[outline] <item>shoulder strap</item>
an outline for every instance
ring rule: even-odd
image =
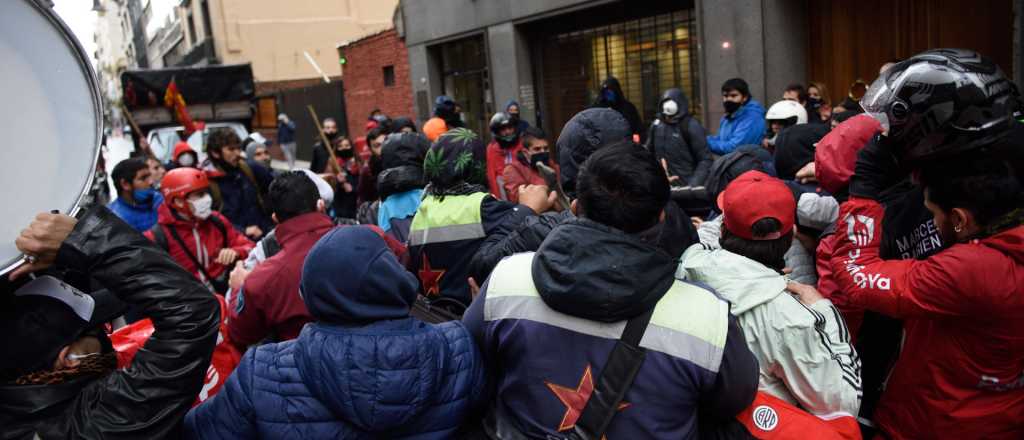
[[[209,188],[213,202],[213,208],[218,211],[223,210],[223,198],[218,183],[213,179],[209,179]]]
[[[192,252],[190,252],[182,239],[174,228],[166,228],[171,235],[174,240],[181,246],[184,253],[194,264],[203,275],[207,281],[212,280],[209,274],[206,270],[204,266]]]
[[[158,223],[150,229],[153,235],[154,241],[159,247],[168,252],[169,252],[169,245],[166,234],[164,228],[161,224]]]
[[[229,248],[229,241],[226,226],[217,215],[211,215],[208,219],[212,222],[222,235],[222,248]]]
[[[632,385],[645,359],[646,350],[639,345],[656,307],[652,306],[649,310],[627,321],[624,331],[610,354],[604,367],[597,378],[594,390],[582,411],[571,437],[583,440],[601,440],[617,411],[619,405]]]
[[[240,170],[248,179],[253,185],[256,191],[257,201],[261,208],[261,209],[265,209],[263,200],[261,187],[256,179],[252,170],[245,161],[240,161],[238,165]]]

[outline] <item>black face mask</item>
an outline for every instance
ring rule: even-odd
[[[729,114],[735,113],[743,104],[732,101],[723,101],[723,106],[726,113]]]
[[[531,165],[535,167],[537,163],[542,163],[547,165],[549,160],[550,156],[549,152],[542,152],[540,153],[535,153],[531,155]]]
[[[329,140],[333,140],[337,138],[340,135],[336,132],[331,133],[325,132],[325,134]]]
[[[820,108],[822,104],[822,100],[818,98],[808,98],[807,102],[807,106],[812,110],[816,110]]]
[[[354,155],[354,150],[350,148],[348,149],[338,150],[337,153],[338,157],[339,157],[346,160],[350,159],[355,156]]]
[[[518,140],[518,135],[513,134],[506,136],[495,136],[495,138],[500,147],[505,149],[510,148],[516,144]]]
[[[520,119],[520,117],[518,113],[510,113],[509,116],[513,124],[518,122]]]
[[[372,155],[369,161],[370,169],[373,174],[379,174],[383,169],[382,158],[379,156]]]

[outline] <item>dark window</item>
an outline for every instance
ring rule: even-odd
[[[187,18],[188,24],[188,28],[190,39],[190,41],[193,46],[198,44],[195,26],[193,16],[193,15],[190,11]]]
[[[212,29],[210,13],[207,0],[203,0],[200,4],[202,14],[202,18],[204,27],[204,37],[208,39],[213,39],[213,29]]]
[[[395,77],[394,66],[383,66],[383,71],[384,85],[387,87],[393,87],[395,84]]]

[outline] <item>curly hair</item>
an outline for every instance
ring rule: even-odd
[[[215,129],[210,132],[206,139],[206,152],[214,151],[220,154],[223,147],[230,145],[241,145],[241,140],[237,134],[231,129]]]

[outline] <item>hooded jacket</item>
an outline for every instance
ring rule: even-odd
[[[666,91],[659,102],[659,110],[667,100],[677,103],[678,113],[669,121],[664,115],[660,115],[651,125],[645,146],[655,154],[658,159],[667,161],[669,175],[680,177],[680,183],[686,186],[704,186],[712,161],[712,156],[707,147],[706,136],[703,128],[697,120],[689,114],[688,99],[680,89],[674,88]]]
[[[784,180],[794,180],[797,172],[807,164],[815,161],[815,146],[829,131],[829,125],[817,124],[798,124],[784,129],[778,134],[775,145],[774,160],[777,178]]]
[[[494,396],[494,416],[530,438],[561,438],[575,423],[627,321],[653,307],[654,313],[640,345],[646,349],[646,357],[607,432],[607,438],[696,439],[698,411],[728,419],[750,404],[756,391],[757,366],[726,303],[708,289],[672,279],[677,261],[668,254],[621,231],[584,219],[576,219],[555,229],[536,253],[518,254],[501,261],[463,319],[484,355]]]
[[[97,379],[86,378],[55,385],[0,385],[0,439],[61,438],[88,439],[179,439],[181,421],[201,389],[218,334],[219,314],[218,302],[206,288],[197,282],[164,252],[145,239],[105,208],[96,208],[83,216],[61,246],[54,266],[70,273],[85,274],[99,282],[121,300],[134,306],[153,321],[154,333],[134,357],[129,369],[116,371]]]
[[[218,278],[229,268],[215,261],[227,242],[227,247],[238,253],[238,261],[244,261],[250,250],[256,245],[231,225],[225,217],[215,210],[211,215],[217,217],[224,226],[225,237],[217,226],[209,219],[201,221],[188,220],[172,214],[170,207],[165,203],[159,207],[159,219],[156,227],[165,228],[164,233],[168,246],[167,251],[174,260],[196,278],[202,280],[204,276],[185,252],[188,252],[201,262],[205,262],[205,270],[210,277]],[[171,235],[167,228],[173,228],[185,244],[185,250]],[[151,240],[155,240],[154,231],[145,231],[145,236]]]
[[[522,134],[524,130],[530,127],[530,124],[526,121],[522,119],[517,119],[516,129],[518,134]],[[508,113],[508,109],[514,106],[518,107],[521,113],[522,107],[515,99],[507,101],[505,107],[505,112]]]
[[[923,260],[883,260],[880,254],[885,209],[877,202],[860,198],[852,198],[842,205],[835,253],[830,262],[840,289],[832,299],[904,320],[904,334],[902,350],[889,378],[874,418],[877,425],[892,439],[949,438],[1024,439],[1024,312],[1024,226],[1018,226],[979,240],[956,244]]]
[[[609,76],[603,81],[596,101],[592,107],[605,108],[610,108],[618,112],[625,118],[629,125],[629,136],[636,135],[640,137],[640,142],[643,143],[646,139],[646,134],[643,129],[644,125],[640,114],[634,104],[627,100],[622,90],[620,83],[616,78]],[[610,100],[603,95],[603,90],[610,90],[614,97]]]
[[[680,279],[703,283],[715,290],[730,306],[746,336],[748,346],[757,358],[760,369],[760,390],[800,407],[817,416],[831,418],[839,416],[856,417],[860,406],[861,385],[859,359],[850,341],[850,335],[837,309],[827,300],[821,300],[808,307],[786,291],[787,277],[758,262],[726,250],[700,244],[691,247],[683,256],[677,275]]]
[[[723,115],[721,119],[718,134],[708,136],[707,141],[708,147],[714,154],[725,155],[735,150],[739,145],[759,144],[765,132],[765,108],[757,101],[751,98],[741,108],[732,114]]]
[[[185,421],[186,438],[203,439],[275,438],[334,439],[454,439],[457,428],[480,401],[484,375],[480,355],[461,322],[428,325],[408,315],[416,294],[416,278],[406,272],[376,233],[365,227],[337,228],[323,237],[311,250],[302,271],[302,298],[316,322],[308,324],[295,341],[263,345],[248,351],[219,394],[190,412]]]
[[[570,197],[574,199],[576,179],[579,169],[588,157],[599,148],[617,142],[630,139],[631,133],[629,124],[622,114],[605,108],[590,108],[582,111],[573,116],[564,126],[556,142],[556,150],[558,154],[558,164],[561,169],[561,181],[563,188]]]

